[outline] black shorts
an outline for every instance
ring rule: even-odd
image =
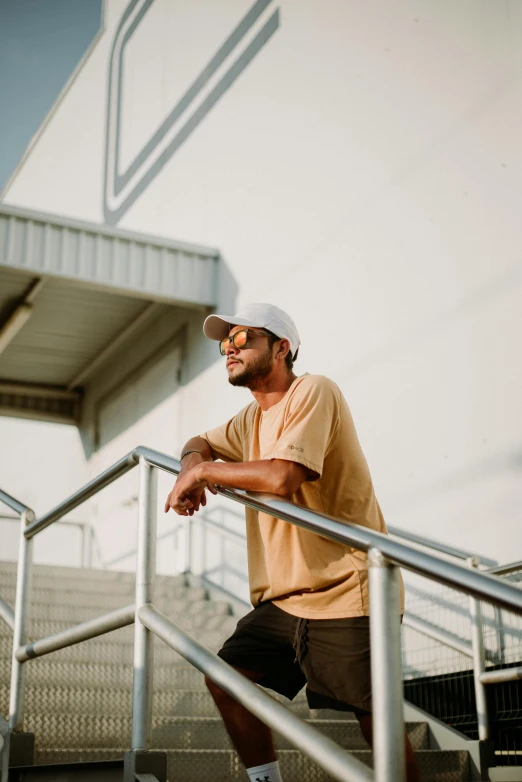
[[[265,602],[240,619],[235,631],[218,653],[221,658],[234,667],[262,673],[258,683],[292,700],[305,685],[309,708],[325,708],[362,713],[371,711],[370,637],[369,616],[337,619],[302,619],[289,614],[270,602]]]

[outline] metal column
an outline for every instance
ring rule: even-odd
[[[478,728],[479,740],[488,740],[490,737],[489,714],[488,716],[486,685],[481,680],[481,676],[485,670],[485,656],[482,617],[481,604],[479,600],[470,595],[469,598],[469,606],[471,626],[471,641],[473,657],[474,683],[478,723]],[[478,564],[476,557],[472,557],[467,560],[469,566],[473,568],[477,568]]]
[[[27,539],[24,534],[26,526],[34,521],[34,513],[26,510],[21,516],[19,554],[17,570],[17,577],[15,611],[15,623],[13,633],[13,650],[10,695],[9,726],[11,731],[23,731],[26,671],[26,667],[16,659],[15,654],[16,650],[27,643],[27,629],[29,624],[30,596],[32,573],[32,563],[33,543],[32,539]]]
[[[18,661],[15,655],[17,649],[27,642],[27,631],[28,627],[31,595],[33,541],[25,537],[26,526],[36,520],[32,510],[27,509],[21,514],[20,525],[20,537],[13,635],[13,645],[10,692],[9,721],[9,729],[2,752],[0,776],[7,780],[9,766],[19,766],[32,765],[34,757],[34,734],[23,732],[26,677],[26,665]]]
[[[406,778],[405,741],[400,626],[400,589],[398,568],[385,558],[379,550],[372,548],[368,552],[370,599],[371,662],[373,705],[373,744],[375,782],[403,782]]]
[[[156,565],[156,526],[157,504],[157,483],[155,471],[145,460],[143,456],[139,458],[139,488],[136,587],[136,614],[135,623],[132,710],[132,731],[131,746],[132,750],[148,750],[150,743],[153,685],[153,637],[149,630],[139,621],[137,614],[138,609],[153,602]]]

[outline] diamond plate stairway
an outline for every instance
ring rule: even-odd
[[[25,730],[35,732],[35,764],[50,764],[121,760],[130,743],[133,627],[128,627],[28,662]],[[221,720],[205,688],[202,675],[159,640],[155,638],[153,748],[165,750],[168,756],[168,779],[173,782],[225,782],[248,778],[229,742]],[[39,565],[34,568],[30,640],[37,639],[134,601],[134,574]],[[159,609],[215,652],[235,627],[237,619],[226,602],[209,600],[205,589],[188,586],[183,576],[172,577],[158,576],[155,603]],[[408,723],[408,734],[417,752],[424,782],[464,782],[469,779],[469,759],[466,751],[428,750],[428,726],[424,723]],[[369,765],[371,753],[363,738],[356,720],[347,713],[308,710],[303,691],[289,707]],[[276,737],[284,782],[325,782],[329,777],[309,759]],[[0,715],[8,713],[12,634],[5,623],[0,620]],[[14,607],[16,563],[0,563],[0,597]],[[112,769],[105,765],[103,774],[94,766],[86,767],[81,779],[121,779],[121,767],[117,765]],[[78,777],[78,768],[70,767],[69,780]],[[39,779],[58,779],[50,774]],[[22,778],[37,778],[33,773]]]

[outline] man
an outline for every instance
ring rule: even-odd
[[[285,496],[300,505],[386,533],[386,528],[374,491],[368,467],[360,446],[349,409],[338,387],[326,377],[314,375],[295,376],[292,368],[301,342],[294,323],[286,313],[271,304],[252,304],[233,316],[208,316],[203,327],[206,336],[219,342],[220,352],[224,356],[230,384],[250,388],[255,400],[224,425],[188,441],[181,455],[182,468],[164,509],[190,516],[206,503],[205,489],[215,494],[216,485]],[[246,519],[250,593],[254,610],[240,620],[236,629],[218,655],[250,679],[292,699],[306,683],[309,706],[354,712],[369,744],[372,740],[367,554],[263,513],[246,509]],[[209,679],[205,680],[252,782],[282,782],[270,729]],[[412,782],[418,778],[413,752],[406,738],[408,780]]]

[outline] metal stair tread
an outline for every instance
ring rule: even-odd
[[[130,688],[109,688],[101,686],[88,689],[80,687],[51,687],[27,685],[26,706],[28,715],[31,710],[41,711],[44,707],[48,714],[83,714],[94,715],[102,713],[106,718],[131,713],[132,689]],[[184,690],[177,688],[170,691],[158,687],[153,694],[153,713],[157,716],[213,716],[217,714],[215,703],[207,691],[190,689]],[[296,697],[292,703],[286,702],[291,711],[302,716],[311,716],[304,694]],[[0,688],[0,712],[7,711],[9,700],[9,687],[3,684]],[[281,696],[271,693],[277,700],[285,702]]]
[[[34,713],[26,718],[26,729],[35,733],[37,748],[57,746],[63,748],[76,748],[81,744],[82,748],[119,745],[125,744],[131,739],[131,715],[114,717],[79,715],[53,715],[45,713]],[[164,747],[180,749],[212,749],[230,748],[230,742],[221,716],[196,717],[167,715],[162,717],[154,717],[152,723],[151,748]],[[358,721],[349,713],[345,720],[317,719],[307,719],[306,721],[347,749],[367,748]],[[427,748],[428,732],[426,722],[407,723],[407,729],[415,749]],[[276,736],[276,745],[282,748],[288,747],[288,742]]]
[[[192,616],[186,612],[181,623],[181,616],[171,616],[172,621],[178,624],[189,632],[201,629],[203,633],[215,633],[220,631],[224,640],[236,626],[237,619],[229,615],[214,614],[218,627],[210,627],[210,617],[206,615],[199,616],[203,623],[202,628],[197,615]],[[53,635],[62,631],[76,626],[80,622],[36,620],[29,623],[28,638],[30,642]],[[103,638],[105,643],[132,644],[134,639],[132,624],[89,640],[98,640]],[[0,637],[12,638],[12,632],[8,626],[2,622],[3,627],[0,627]],[[199,639],[204,643],[204,639]]]
[[[122,631],[118,630],[108,636],[102,636],[57,651],[47,658],[59,662],[63,661],[104,662],[111,660],[118,662],[128,661],[132,663],[132,643],[124,638],[114,638],[114,635]],[[183,665],[190,665],[184,659],[158,639],[155,643],[155,663],[169,664],[173,661]],[[217,650],[225,638],[225,634],[214,631],[210,634],[198,634],[198,640],[209,648]],[[12,647],[12,638],[0,637],[0,655],[10,659]]]
[[[98,579],[108,581],[117,581],[135,583],[135,572],[123,570],[98,568],[88,568],[71,566],[55,565],[50,565],[35,563],[33,566],[33,577],[37,577],[42,576],[57,579],[69,579],[73,581]],[[156,583],[159,584],[171,582],[178,580],[184,583],[186,582],[186,575],[183,573],[173,575],[163,574],[156,574]],[[0,561],[0,573],[7,575],[16,575],[17,571],[17,561]]]
[[[32,661],[29,666],[26,708],[26,727],[36,726],[36,763],[120,760],[130,741],[133,627],[129,626]],[[155,687],[151,747],[167,751],[170,780],[180,779],[184,782],[221,782],[245,779],[245,773],[236,753],[230,747],[224,726],[211,697],[204,686],[203,675],[160,640],[155,638]],[[35,566],[32,638],[44,637],[133,602],[135,573],[122,571],[82,570],[69,567]],[[237,617],[227,615],[227,604],[209,601],[207,589],[188,586],[185,575],[157,577],[155,602],[159,608],[214,651],[235,627]],[[421,767],[422,778],[435,782],[466,782],[470,758],[466,751],[426,750],[428,727],[426,723],[409,723],[408,727]],[[294,713],[320,727],[359,759],[370,762],[371,750],[360,745],[363,740],[357,722],[350,713],[309,710],[303,690],[292,704],[278,696]],[[276,738],[285,782],[327,782],[327,775],[299,751]],[[14,602],[16,562],[0,568],[0,595]],[[0,622],[0,675],[9,670],[11,636],[4,623]],[[0,688],[0,711],[7,706],[8,686]],[[220,628],[208,629],[214,617]]]
[[[44,603],[36,603],[31,605],[30,614],[30,622],[59,622],[73,625],[96,618],[111,611],[126,607],[127,603],[114,605],[113,607],[105,607],[101,612],[99,607],[80,605],[76,606],[72,605],[67,606]],[[164,613],[169,614],[173,621],[187,618],[191,620],[199,618],[207,620],[211,616],[221,617],[231,616],[230,609],[226,602],[213,602],[206,600],[195,600],[180,604],[171,600],[157,600],[156,607]]]
[[[231,749],[209,750],[157,748],[167,753],[167,778],[172,781],[178,779],[184,782],[227,782],[231,780],[245,781],[245,771],[235,751]],[[467,751],[457,750],[417,750],[416,755],[420,766],[422,779],[432,782],[465,782],[469,777],[469,757]],[[278,750],[278,757],[285,782],[330,782],[330,777],[303,753],[296,749]],[[66,758],[73,758],[79,755],[86,760],[101,760],[120,759],[126,748],[94,748],[88,751],[62,750],[47,750],[36,752],[36,762],[66,762]],[[350,754],[368,765],[372,764],[372,750],[353,750]]]

